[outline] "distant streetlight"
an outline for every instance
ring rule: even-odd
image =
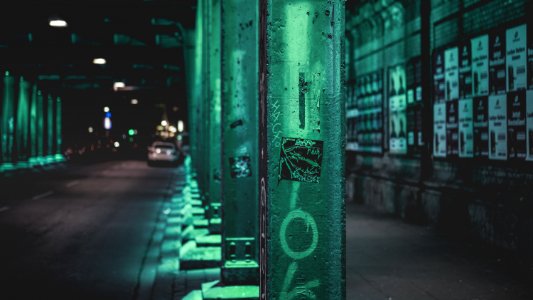
[[[137,105],[138,104],[138,100],[136,99],[131,99],[131,104],[133,105]]]
[[[67,27],[68,24],[67,23],[65,20],[57,18],[54,18],[49,20],[49,26],[54,27],[62,28],[63,27]]]
[[[162,120],[161,123],[161,125],[165,127],[168,126],[168,121],[164,120]]]
[[[120,147],[120,143],[117,141],[115,142],[114,143],[114,147],[116,148]]]
[[[93,60],[93,64],[102,65],[106,64],[106,60],[103,58],[94,58]]]
[[[181,120],[179,120],[177,126],[178,133],[179,132],[183,132],[184,130],[184,122]]]
[[[89,133],[93,133],[94,130],[93,127],[88,127],[88,131]]]
[[[105,111],[103,112],[107,112],[106,113],[110,111],[110,108],[107,106],[105,106],[103,110]]]

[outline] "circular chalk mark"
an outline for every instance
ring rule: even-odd
[[[313,253],[316,248],[318,241],[318,234],[317,225],[313,217],[309,214],[299,209],[291,211],[283,221],[281,226],[280,233],[281,246],[285,253],[290,257],[296,260],[302,259]],[[310,245],[306,250],[302,251],[295,251],[291,249],[287,241],[286,237],[286,233],[289,223],[296,219],[302,219],[310,227],[312,235],[312,241]]]

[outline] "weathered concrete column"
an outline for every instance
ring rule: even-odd
[[[261,264],[261,299],[345,299],[344,251],[345,247],[344,172],[345,127],[344,96],[344,4],[344,0],[262,0],[261,15],[261,86],[260,111],[261,217]]]
[[[53,95],[48,94],[46,98],[47,100],[46,104],[47,108],[46,110],[47,114],[47,119],[46,117],[47,122],[46,129],[47,133],[46,134],[47,138],[46,147],[46,153],[48,157],[49,157],[54,154],[54,149],[55,145],[54,140],[55,127],[54,116],[54,100],[52,96]]]
[[[62,102],[60,97],[56,97],[56,111],[55,124],[56,134],[55,132],[56,140],[55,149],[56,159],[63,159],[62,152]]]
[[[28,81],[21,77],[19,83],[19,87],[17,111],[17,124],[16,128],[17,151],[18,152],[17,159],[20,162],[26,162],[29,158],[30,155],[29,150],[29,106],[31,94],[31,87]]]
[[[209,0],[208,11],[209,11],[208,18],[209,25],[208,30],[208,54],[209,78],[208,85],[209,89],[208,94],[208,100],[209,144],[207,148],[209,152],[209,180],[208,199],[207,216],[210,220],[210,222],[214,219],[219,218],[219,213],[221,190],[221,94],[221,88],[220,79],[221,75],[220,62],[220,34],[221,30],[220,23],[220,0]],[[218,230],[213,228],[210,224],[210,231],[220,232],[220,223],[218,223]]]
[[[44,124],[44,97],[42,91],[38,90],[37,93],[36,105],[37,115],[37,126],[36,130],[37,134],[37,155],[38,159],[42,159],[45,153],[44,150],[44,146],[45,142],[44,138],[45,134]]]
[[[3,80],[3,96],[2,111],[1,126],[0,130],[1,134],[1,147],[2,151],[1,156],[1,162],[6,166],[13,164],[14,143],[15,113],[15,95],[14,86],[15,84],[14,77],[6,70]]]
[[[258,180],[259,176],[258,151],[258,98],[259,94],[258,63],[259,46],[258,41],[259,2],[255,0],[222,0],[222,154],[223,172],[222,181],[223,239],[222,243],[223,255],[222,282],[227,285],[257,285],[257,289],[248,289],[258,295],[258,239],[259,235],[258,206]]]

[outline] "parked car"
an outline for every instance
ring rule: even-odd
[[[177,148],[175,144],[168,142],[156,141],[151,144],[148,148],[148,165],[153,165],[156,163],[164,163],[177,164],[180,160],[181,153]]]

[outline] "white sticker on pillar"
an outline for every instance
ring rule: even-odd
[[[447,150],[446,141],[446,107],[445,103],[438,103],[434,105],[434,135],[433,142],[434,156],[443,158],[446,157]]]
[[[526,25],[522,25],[507,30],[506,35],[506,52],[507,56],[506,60],[507,66],[507,91],[514,91],[526,88],[527,80],[527,73],[526,69],[527,63],[527,54],[526,49],[527,45],[526,41],[527,33]]]
[[[507,160],[507,100],[506,95],[495,95],[489,97],[489,109],[488,113],[489,117],[489,159],[496,160]]]
[[[526,96],[526,109],[527,131],[527,155],[526,159],[530,161],[533,161],[533,90],[528,90]]]
[[[459,101],[459,157],[466,158],[470,158],[474,156],[473,141],[474,132],[473,121],[473,104],[472,99],[463,99]]]

